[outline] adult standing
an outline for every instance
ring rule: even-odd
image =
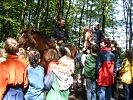
[[[102,30],[99,29],[100,24],[98,23],[100,22],[95,22],[92,32],[93,34],[93,39],[95,43],[99,46],[100,46],[100,42],[104,37],[105,39],[104,32],[103,34]]]
[[[51,35],[51,38],[54,42],[56,40],[58,45],[61,45],[59,46],[64,47],[66,42],[67,41],[69,37],[68,33],[68,29],[66,27],[66,23],[64,18],[60,18],[59,21],[58,25],[56,25],[58,26],[54,28]]]

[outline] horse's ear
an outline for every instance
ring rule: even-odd
[[[31,33],[32,32],[34,28],[32,28],[28,31]]]
[[[23,27],[20,31],[20,35],[21,34],[24,32],[24,28]]]
[[[21,30],[23,33],[24,29],[24,28],[22,28]]]
[[[85,32],[87,29],[85,25],[84,30]]]

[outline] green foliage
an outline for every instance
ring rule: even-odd
[[[112,23],[115,27],[118,23],[114,17],[112,19],[112,15],[115,13],[117,13],[114,9],[116,5],[116,0],[99,0],[101,1],[95,0],[69,0],[64,0],[64,7],[60,6],[60,1],[62,1],[62,0],[27,0],[26,5],[24,23],[24,28],[27,29],[32,28],[30,27],[35,27],[35,30],[39,31],[46,34],[50,37],[50,35],[52,31],[54,26],[56,26],[57,22],[57,20],[59,17],[60,11],[63,10],[63,14],[62,17],[66,18],[67,15],[67,21],[66,26],[68,27],[69,31],[70,38],[68,42],[68,43],[76,46],[77,47],[82,48],[82,37],[83,27],[86,26],[92,27],[95,21],[99,21],[99,22],[103,23],[102,20],[103,7],[105,6],[105,18],[106,16],[105,28],[109,28],[112,27]],[[4,0],[2,6],[2,12],[0,16],[0,22],[1,20],[0,26],[1,32],[0,38],[0,42],[4,41],[7,37],[18,37],[18,35],[20,31],[20,27],[22,23],[22,12],[24,9],[24,4],[25,4],[24,0],[11,0],[9,3],[9,0]],[[83,7],[84,4],[84,10],[82,9]],[[41,2],[39,3],[38,1],[39,1]],[[78,46],[79,44],[80,46],[80,47]],[[47,5],[48,3],[48,7]]]
[[[0,44],[0,48],[4,48],[4,43],[3,40]]]

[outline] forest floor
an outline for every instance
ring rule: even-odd
[[[69,100],[87,100],[86,94],[86,90],[83,88],[77,88],[77,80],[75,77],[74,82],[74,87],[71,89],[69,97]],[[119,97],[118,100],[124,100],[125,99],[124,96],[123,86],[121,81],[117,82],[119,83],[118,88],[119,93]],[[111,100],[113,100],[112,98]]]

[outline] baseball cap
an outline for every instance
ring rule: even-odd
[[[99,25],[99,22],[95,22],[95,25]]]

